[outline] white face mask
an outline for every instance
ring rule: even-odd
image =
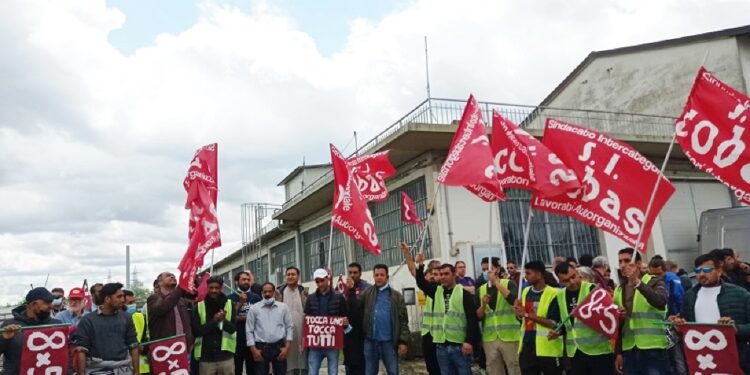
[[[264,305],[272,305],[275,301],[276,300],[272,297],[270,298],[265,299],[262,301]]]

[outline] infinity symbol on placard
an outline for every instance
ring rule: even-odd
[[[66,337],[64,333],[60,331],[57,331],[50,335],[48,335],[43,332],[39,331],[35,331],[28,335],[27,341],[27,345],[30,351],[43,351],[49,349],[57,350],[63,348],[66,344]],[[41,340],[43,344],[37,345],[36,340]]]
[[[693,330],[688,331],[685,335],[684,340],[685,345],[690,349],[696,351],[702,350],[706,348],[716,351],[726,348],[727,344],[726,338],[722,332],[716,329],[712,329],[703,334],[699,331]],[[715,343],[713,339],[717,340]]]
[[[174,355],[182,354],[186,352],[186,344],[181,341],[179,342],[175,342],[172,346],[168,347],[164,346],[160,346],[153,350],[152,357],[155,361],[162,362]],[[161,352],[164,352],[164,354],[160,355]]]

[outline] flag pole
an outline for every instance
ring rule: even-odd
[[[507,268],[507,264],[508,260],[506,247],[503,236],[502,223],[502,217],[500,213],[500,202],[498,202],[498,208],[495,212],[497,213],[498,219],[499,235],[500,233],[499,239],[501,248],[500,251],[501,265]]]
[[[525,266],[526,260],[528,256],[528,244],[530,232],[530,228],[532,220],[533,214],[531,201],[530,200],[528,213],[527,220],[524,230],[524,236],[522,256],[520,265],[522,272],[519,273],[518,288],[518,298],[521,299],[522,289],[522,281],[525,271]]]
[[[420,243],[418,253],[422,253],[427,232],[429,228],[431,222],[431,218],[435,208],[437,201],[439,189],[442,183],[436,182],[435,190],[433,194],[430,208],[427,215],[425,224],[420,237]]]
[[[329,241],[328,262],[328,269],[330,269],[332,273],[333,272],[331,267],[332,261],[332,255],[333,235],[333,219],[332,217],[331,222],[329,237]]]

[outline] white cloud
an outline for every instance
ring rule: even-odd
[[[19,301],[30,283],[41,284],[49,272],[51,286],[75,287],[85,278],[99,282],[110,269],[115,278],[124,278],[123,251],[126,242],[133,246],[133,259],[146,282],[163,269],[174,269],[184,250],[187,224],[181,180],[195,148],[214,141],[220,144],[220,219],[225,244],[239,242],[239,205],[243,202],[279,202],[284,198],[275,184],[305,156],[308,162],[326,162],[326,143],[332,141],[343,147],[356,129],[363,140],[376,134],[425,98],[423,36],[429,36],[433,96],[463,99],[472,91],[481,100],[535,104],[560,82],[591,50],[601,50],[741,25],[750,5],[740,1],[597,2],[574,0],[565,3],[419,0],[377,21],[352,19],[346,46],[327,58],[318,53],[315,41],[271,2],[255,2],[251,12],[204,2],[198,22],[178,35],[164,34],[131,55],[124,55],[107,42],[108,33],[122,26],[126,15],[101,0],[70,1],[14,0],[0,4],[0,140],[0,194],[5,200],[0,215],[0,254],[14,266],[0,277],[0,303]]]

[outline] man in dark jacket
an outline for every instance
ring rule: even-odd
[[[745,373],[750,373],[750,348],[748,344],[750,337],[750,294],[743,288],[724,281],[722,277],[721,260],[714,254],[703,254],[695,259],[695,270],[699,284],[690,289],[686,294],[684,298],[680,315],[669,317],[676,325],[681,325],[687,322],[733,324],[736,330],[736,338],[741,366]]]
[[[25,304],[14,309],[13,311],[13,318],[3,322],[2,327],[4,330],[0,339],[0,354],[4,357],[2,374],[15,375],[19,374],[20,368],[20,361],[23,345],[23,336],[20,332],[22,327],[31,326],[55,324],[61,323],[60,321],[51,318],[52,302],[55,298],[46,288],[38,287],[28,292],[25,299]]]
[[[261,297],[252,291],[251,286],[251,279],[249,271],[241,271],[236,274],[234,278],[236,290],[230,294],[229,299],[233,302],[236,313],[237,329],[237,349],[235,353],[235,374],[241,374],[245,370],[248,374],[252,374],[254,366],[253,360],[246,342],[247,341],[244,327],[246,322],[247,313],[252,305],[261,301]]]
[[[181,334],[185,334],[189,346],[193,343],[193,336],[191,330],[190,315],[186,303],[183,299],[184,291],[177,286],[177,280],[174,274],[167,272],[163,272],[158,277],[155,283],[157,285],[155,293],[148,297],[147,302],[147,311],[149,334],[150,340],[156,340]]]
[[[345,337],[344,356],[344,362],[347,375],[360,375],[365,373],[364,333],[362,326],[362,311],[359,309],[351,309],[350,307],[348,316],[352,329]],[[358,263],[354,262],[348,265],[348,274],[347,285],[349,294],[359,295],[369,288],[371,285],[361,278],[362,274],[362,266]]]
[[[205,300],[198,303],[193,313],[192,322],[193,333],[196,338],[193,355],[199,362],[199,374],[233,375],[235,370],[234,357],[237,346],[236,322],[233,302],[222,292],[224,282],[221,276],[211,276],[207,283],[208,293]]]
[[[383,264],[374,265],[373,274],[375,284],[357,296],[352,280],[348,280],[349,284],[349,294],[348,301],[350,310],[361,311],[359,315],[363,317],[362,324],[365,339],[364,343],[365,375],[377,375],[380,361],[382,360],[388,375],[398,375],[398,360],[396,347],[401,355],[406,355],[409,336],[408,317],[403,297],[399,292],[390,288],[388,282],[389,278],[388,267]]]
[[[344,317],[344,325],[348,325],[348,312],[346,302],[343,296],[332,289],[330,276],[326,270],[322,269],[318,269],[312,274],[317,287],[316,292],[308,297],[305,307],[305,315],[316,316],[327,316]],[[339,350],[335,349],[325,349],[311,348],[308,352],[308,368],[310,374],[318,374],[320,369],[323,358],[327,358],[328,371],[329,375],[337,375]]]

